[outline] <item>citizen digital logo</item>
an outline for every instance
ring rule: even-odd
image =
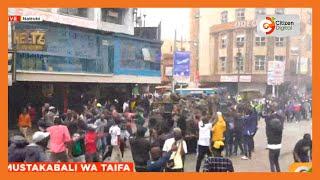
[[[281,37],[296,36],[300,34],[300,17],[301,16],[292,14],[293,15],[261,15],[257,16],[257,31],[258,35],[263,36],[272,36]]]
[[[282,20],[278,21],[279,20],[275,21],[276,25],[276,29],[281,31],[292,30],[294,25],[296,24],[292,21],[280,21]]]

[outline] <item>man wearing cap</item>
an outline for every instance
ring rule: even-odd
[[[25,162],[47,162],[48,160],[48,158],[45,151],[46,149],[50,133],[38,131],[34,133],[32,137],[32,143],[27,146],[26,149],[26,155]]]
[[[184,159],[185,155],[187,152],[187,146],[185,140],[183,140],[182,133],[180,128],[174,128],[173,130],[174,134],[174,138],[167,139],[164,144],[162,151],[164,152],[164,154],[169,152],[171,150],[172,146],[177,146],[177,151],[171,154],[170,159],[170,161],[172,162],[168,163],[166,170],[168,172],[183,172],[184,170]]]
[[[12,142],[9,147],[8,150],[8,162],[24,162],[26,155],[26,148],[25,148],[28,144],[27,140],[21,135],[15,135],[9,140]]]

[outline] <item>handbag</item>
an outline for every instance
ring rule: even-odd
[[[174,157],[171,159],[167,161],[166,167],[170,169],[174,167],[175,165],[174,160],[177,154],[178,154],[178,150],[176,151]],[[180,148],[180,147],[182,143],[179,143],[178,149]]]

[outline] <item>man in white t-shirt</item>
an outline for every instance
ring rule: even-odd
[[[109,130],[109,134],[111,135],[111,143],[112,149],[111,162],[120,162],[122,161],[120,147],[120,141],[121,129],[119,127],[120,120],[116,120],[114,125],[111,126]]]
[[[202,120],[198,122],[199,131],[198,148],[198,153],[196,167],[196,172],[199,172],[202,160],[204,159],[205,154],[209,155],[207,156],[209,157],[211,153],[210,150],[209,145],[210,147],[210,136],[212,127],[212,123],[209,123],[207,118],[202,118]]]
[[[174,128],[173,133],[174,131],[174,138],[167,139],[164,144],[163,148],[163,152],[167,153],[168,152],[172,149],[172,146],[177,146],[177,151],[172,153],[170,159],[171,160],[174,162],[172,167],[167,167],[166,170],[168,172],[183,172],[184,170],[184,157],[187,152],[187,146],[185,141],[183,140],[181,130],[180,128]]]

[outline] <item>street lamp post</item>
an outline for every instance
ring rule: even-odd
[[[238,50],[236,58],[237,62],[237,74],[238,78],[237,83],[237,90],[239,94],[240,75],[240,63],[243,59],[242,54],[240,50],[240,46],[241,47],[243,46],[243,42],[237,42],[237,46]]]

